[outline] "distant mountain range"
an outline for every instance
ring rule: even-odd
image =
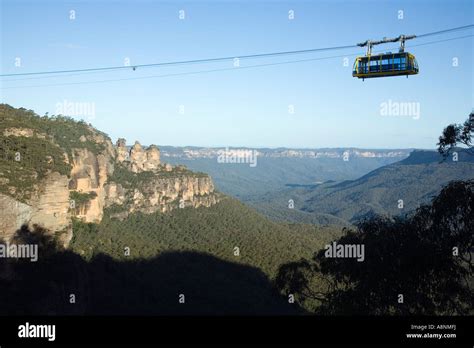
[[[274,149],[179,147],[161,146],[163,158],[172,163],[183,163],[191,169],[208,173],[213,177],[218,190],[236,197],[274,220],[332,225],[349,225],[363,218],[376,214],[393,216],[406,214],[422,204],[427,202],[440,191],[441,187],[453,180],[474,178],[474,157],[459,150],[459,161],[453,161],[451,157],[444,161],[437,151],[408,149],[366,149],[350,148],[296,149],[280,148]],[[252,166],[244,161],[233,163],[219,161],[219,157],[224,154],[229,158],[250,155],[257,156],[256,165]]]
[[[402,158],[407,157],[413,149],[370,149],[348,148],[320,148],[312,149],[290,148],[259,148],[237,147],[196,147],[192,146],[182,147],[160,146],[161,153],[163,157],[167,157],[187,159],[218,158],[221,154],[226,152],[231,155],[242,156],[245,152],[252,151],[259,157],[282,158],[344,158],[345,154],[349,158]]]
[[[343,180],[356,179],[382,166],[407,158],[412,149],[392,149],[388,150],[374,149],[339,148],[329,149],[294,149],[280,148],[276,149],[260,148],[256,149],[244,148],[217,148],[160,146],[162,158],[167,162],[173,164],[183,164],[192,170],[208,173],[213,179],[218,190],[231,195],[245,202],[251,201],[262,196],[283,190],[289,186],[308,185],[320,184],[329,180],[339,181]]]
[[[451,156],[443,161],[442,157],[435,151],[417,151],[412,152],[408,158],[374,170],[358,179],[338,182],[331,181],[316,185],[290,187],[286,190],[265,196],[250,202],[256,209],[278,220],[286,220],[304,222],[339,224],[355,223],[361,219],[377,214],[394,216],[409,213],[421,205],[428,202],[450,181],[474,178],[474,156],[459,150],[458,161],[453,161]],[[288,202],[291,198],[294,202],[294,209],[288,209]]]

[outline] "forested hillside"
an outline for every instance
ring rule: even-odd
[[[457,161],[453,161],[451,157],[445,160],[435,151],[421,151],[414,151],[407,159],[377,169],[355,180],[348,180],[340,182],[329,182],[308,187],[295,187],[251,201],[251,205],[261,212],[277,220],[301,221],[325,224],[329,223],[343,225],[356,222],[364,218],[376,215],[390,216],[403,215],[412,211],[422,204],[430,202],[432,198],[438,194],[443,186],[454,180],[465,180],[474,178],[474,156],[459,150]],[[294,209],[288,209],[288,202],[291,198],[294,202]]]
[[[349,161],[344,161],[342,157],[335,158],[285,157],[257,156],[257,164],[253,168],[246,163],[235,164],[229,163],[218,163],[217,158],[199,157],[190,159],[184,156],[176,157],[166,155],[177,148],[165,147],[164,158],[172,164],[184,164],[192,170],[208,173],[214,180],[216,188],[245,202],[251,201],[267,194],[283,190],[292,185],[312,185],[330,180],[350,180],[355,179],[375,169],[400,160],[406,157],[408,150],[402,150],[392,157],[351,157]],[[337,152],[343,153],[342,149],[332,149]]]
[[[87,258],[99,253],[104,253],[120,260],[139,258],[150,258],[166,251],[180,251],[189,250],[208,253],[225,260],[251,265],[260,268],[272,279],[280,265],[286,262],[310,255],[314,250],[322,247],[328,242],[339,236],[341,232],[340,228],[320,227],[310,225],[277,223],[271,221],[234,199],[225,196],[221,202],[209,208],[181,209],[165,214],[160,213],[150,214],[133,213],[123,221],[110,218],[108,210],[100,224],[87,224],[76,220],[74,226],[74,235],[71,245],[72,250]],[[128,246],[131,255],[126,255],[125,250]]]

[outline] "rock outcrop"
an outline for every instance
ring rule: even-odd
[[[138,187],[126,189],[121,185],[113,182],[105,186],[108,193],[106,202],[107,206],[117,205],[123,207],[120,216],[124,217],[133,212],[153,213],[158,211],[167,212],[179,208],[193,207],[194,208],[203,207],[208,207],[218,202],[217,196],[214,192],[214,187],[212,181],[209,177],[175,176],[177,177],[163,177],[157,176],[152,178]]]
[[[138,173],[146,171],[156,171],[160,169],[160,152],[156,145],[151,145],[147,148],[145,150],[137,140],[130,150],[127,149],[125,139],[121,138],[117,142],[117,146],[116,150],[117,154],[117,162],[122,164],[134,173]]]
[[[117,162],[121,163],[129,160],[129,151],[126,146],[126,140],[123,138],[119,138],[116,143],[116,158]]]
[[[211,178],[207,174],[191,172],[184,167],[161,163],[160,158],[160,150],[154,144],[144,149],[138,141],[129,149],[124,138],[118,139],[115,147],[107,136],[86,124],[62,119],[58,122],[42,118],[40,122],[45,122],[48,126],[43,128],[8,127],[2,128],[0,123],[0,139],[6,143],[13,141],[17,143],[27,138],[34,138],[43,143],[39,149],[31,149],[32,153],[41,153],[45,161],[40,175],[36,166],[32,164],[27,168],[24,163],[15,162],[5,153],[0,158],[0,240],[10,241],[14,233],[25,226],[32,229],[38,226],[55,235],[66,247],[72,237],[72,217],[88,222],[100,223],[107,208],[111,208],[111,215],[122,219],[134,212],[151,213],[158,212],[168,212],[177,208],[211,206],[218,201]],[[81,127],[82,134],[73,139],[66,139],[61,133],[51,134],[43,129],[51,127],[63,127],[67,122],[73,128]],[[0,114],[8,116],[7,120],[14,125],[17,114],[26,118],[39,117],[32,112],[0,105]],[[15,170],[29,170],[28,175],[16,177],[10,174]],[[18,188],[28,184],[28,195],[18,195]],[[72,134],[77,134],[77,128]]]
[[[0,210],[2,217],[0,220],[0,237],[5,241],[10,241],[16,231],[20,229],[23,225],[28,223],[31,217],[32,213],[32,208],[30,205],[20,202],[13,198],[9,196],[4,194],[0,194]]]
[[[105,189],[105,185],[109,177],[113,174],[114,168],[113,157],[107,153],[100,153],[97,155],[86,149],[74,149],[73,153],[72,164],[71,179],[69,183],[69,189],[82,193],[90,194],[94,193],[93,198],[86,202],[78,205],[74,204],[75,208],[76,217],[80,218],[87,222],[100,222],[103,216],[103,210],[105,206],[105,201],[107,193]]]
[[[40,226],[46,230],[56,233],[60,232],[63,245],[67,246],[72,236],[72,229],[69,211],[69,200],[68,177],[53,171],[37,184],[39,190],[25,203],[20,202],[11,197],[0,194],[0,209],[2,217],[0,224],[0,236],[8,242],[16,231],[25,226],[32,228],[36,225]]]
[[[209,206],[217,203],[218,199],[214,191],[214,186],[210,177],[206,174],[190,172],[185,166],[178,166],[174,167],[169,164],[160,164],[160,153],[158,147],[152,145],[144,149],[138,141],[128,150],[124,139],[118,139],[116,150],[116,165],[133,173],[130,182],[113,176],[105,187],[106,193],[106,207],[120,207],[119,212],[113,215],[122,218],[133,212],[153,213],[157,211],[167,212],[177,208]]]
[[[69,234],[70,232],[69,199],[68,179],[66,175],[61,175],[56,172],[52,172],[40,183],[38,192],[29,202],[32,207],[32,212],[29,223],[33,225],[40,225],[48,230],[60,231],[67,230]]]

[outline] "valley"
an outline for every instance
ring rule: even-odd
[[[91,314],[156,313],[192,314],[201,313],[251,313],[294,314],[317,310],[322,303],[318,300],[305,300],[289,307],[281,284],[281,277],[286,268],[316,257],[316,253],[344,238],[359,222],[376,217],[391,218],[413,213],[421,204],[428,203],[451,181],[473,179],[474,157],[458,149],[454,160],[441,158],[435,151],[405,149],[386,150],[348,149],[286,149],[178,148],[152,145],[144,146],[137,141],[131,146],[121,137],[114,143],[107,135],[84,122],[61,116],[40,117],[30,110],[0,104],[0,239],[6,243],[40,239],[47,256],[40,257],[30,266],[46,270],[51,257],[61,260],[47,277],[55,284],[62,281],[62,267],[81,268],[83,273],[71,276],[66,282],[88,283],[91,276],[108,281],[93,290],[93,297],[75,313]],[[151,292],[136,303],[120,305],[120,298],[132,296],[138,289],[128,283],[129,277],[163,293],[163,301],[157,301]],[[177,291],[183,291],[196,302],[185,310],[172,304]],[[71,313],[66,308],[35,305],[34,313]],[[208,290],[217,280],[206,272],[205,267],[215,268],[221,289],[214,293]],[[349,257],[361,262],[365,257],[363,248],[351,250]],[[102,297],[111,284],[118,289],[110,303]],[[251,162],[238,160],[250,151],[254,157]],[[28,280],[50,287],[36,278],[41,276],[41,271]],[[319,290],[325,285],[320,280],[310,283]],[[16,286],[6,291],[12,299],[16,296]],[[31,307],[16,306],[15,312],[30,311]],[[231,284],[247,289],[244,295]],[[334,256],[339,257],[340,251],[334,247]]]
[[[323,182],[355,179],[377,168],[406,158],[411,151],[410,149],[400,150],[327,149],[265,149],[229,148],[227,152],[234,152],[237,157],[245,151],[254,151],[257,159],[257,165],[251,166],[245,163],[218,163],[220,154],[225,153],[227,148],[209,148],[160,146],[163,158],[173,164],[181,163],[193,170],[202,171],[210,174],[220,191],[233,196],[246,202],[253,198],[277,191],[280,191],[292,186],[307,185],[315,185]],[[348,160],[343,160],[346,153]]]
[[[413,211],[423,203],[428,203],[449,181],[470,179],[474,177],[474,157],[461,149],[455,162],[451,157],[445,160],[434,150],[419,150],[411,149],[399,150],[325,149],[301,150],[291,149],[257,149],[258,165],[252,168],[244,164],[234,164],[218,163],[218,154],[226,149],[212,148],[179,148],[165,147],[164,156],[171,162],[185,163],[190,168],[210,173],[219,190],[235,197],[273,220],[279,221],[309,223],[321,225],[349,226],[360,220],[374,215],[393,216],[404,215]],[[348,160],[344,162],[344,154],[348,154]]]

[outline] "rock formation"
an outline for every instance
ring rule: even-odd
[[[115,147],[106,135],[88,125],[85,132],[78,137],[73,148],[61,148],[52,136],[31,128],[0,128],[0,136],[3,140],[33,137],[49,142],[64,152],[59,159],[70,168],[70,172],[61,174],[53,169],[48,171],[34,183],[26,200],[16,194],[17,188],[0,172],[0,238],[8,242],[17,230],[26,225],[32,228],[37,225],[58,236],[65,247],[72,238],[72,217],[88,222],[100,223],[107,208],[113,208],[112,217],[125,218],[133,212],[152,213],[159,211],[168,212],[177,208],[211,206],[218,201],[211,178],[205,174],[191,172],[183,166],[174,167],[160,162],[160,150],[154,144],[144,149],[138,141],[129,149],[124,138],[118,139]],[[0,156],[0,168],[8,168],[17,164],[5,160],[6,156]],[[55,163],[52,154],[45,155],[47,165],[54,167]],[[22,185],[21,180],[17,185]]]
[[[38,225],[52,232],[63,232],[61,238],[66,246],[72,237],[72,230],[69,209],[69,200],[68,177],[52,171],[45,179],[38,182],[38,191],[25,203],[20,202],[9,196],[0,193],[0,213],[2,218],[0,220],[0,238],[9,241],[16,231],[26,225],[31,227]]]
[[[155,171],[160,170],[160,152],[156,145],[151,145],[145,150],[137,140],[129,151],[126,146],[126,139],[120,138],[117,142],[116,153],[117,151],[117,162],[121,163],[134,173],[139,173],[145,171]]]
[[[103,216],[103,209],[105,205],[106,193],[104,187],[108,179],[113,173],[114,168],[113,159],[110,155],[102,153],[97,155],[86,149],[75,149],[73,153],[71,177],[69,184],[69,189],[82,193],[94,194],[94,198],[90,199],[86,205],[78,206],[76,208],[77,217],[82,219],[87,222],[100,222]]]
[[[129,152],[126,146],[126,140],[123,138],[119,138],[116,143],[116,160],[120,163],[124,162],[129,160]]]
[[[217,196],[214,192],[214,188],[211,178],[206,176],[200,177],[196,177],[189,175],[184,176],[168,177],[155,176],[151,178],[137,187],[126,189],[120,184],[112,182],[106,186],[107,194],[106,206],[110,206],[115,205],[123,208],[117,216],[122,218],[133,212],[139,211],[145,213],[153,213],[158,211],[167,212],[179,208],[191,207],[195,208],[203,206],[208,207],[218,202]]]
[[[160,159],[160,151],[154,144],[144,149],[138,141],[127,151],[126,140],[122,138],[117,142],[116,153],[116,164],[134,173],[134,179],[135,185],[131,185],[127,182],[118,182],[113,176],[105,187],[106,193],[106,207],[121,206],[121,211],[113,215],[122,218],[133,212],[139,211],[145,213],[152,213],[157,211],[166,212],[177,208],[209,206],[217,203],[217,197],[214,193],[214,186],[211,179],[208,175],[194,173],[181,166],[174,167],[169,164],[161,164]],[[152,175],[144,175],[147,173]]]

